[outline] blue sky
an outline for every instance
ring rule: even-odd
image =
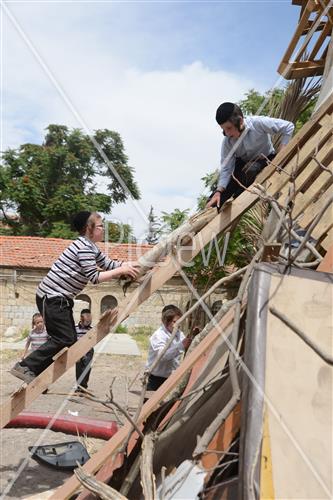
[[[278,81],[276,69],[295,29],[300,9],[287,1],[234,2],[228,2],[28,2],[7,2],[2,10],[3,28],[2,72],[4,109],[2,116],[2,147],[15,147],[24,142],[41,142],[44,128],[52,122],[78,127],[86,126],[91,130],[105,127],[118,131],[122,136],[130,163],[134,167],[142,195],[141,215],[130,201],[113,209],[112,218],[134,224],[136,236],[143,237],[146,225],[142,212],[147,214],[152,204],[156,212],[193,207],[202,188],[201,177],[218,166],[221,134],[214,121],[215,108],[225,100],[237,101],[252,87],[264,92]],[[52,82],[47,72],[52,72]]]

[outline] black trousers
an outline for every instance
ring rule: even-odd
[[[147,388],[148,391],[155,391],[168,379],[164,377],[157,376],[150,374],[148,379]]]
[[[26,366],[33,372],[38,375],[48,367],[53,362],[52,357],[65,347],[69,347],[76,342],[77,338],[72,309],[73,309],[73,300],[62,297],[42,298],[36,296],[36,303],[39,311],[43,316],[47,332],[51,338],[47,341],[39,348],[33,352],[21,362],[21,365]]]
[[[87,388],[91,371],[91,366],[94,353],[94,349],[92,347],[86,354],[86,355],[81,358],[76,364],[76,378],[77,384],[83,387],[83,388]]]
[[[256,161],[247,163],[240,158],[236,158],[234,170],[233,174],[243,186],[248,187],[252,184],[257,176],[267,165],[267,161],[265,158],[256,160]],[[220,202],[220,206],[227,201],[230,197],[237,198],[244,190],[244,188],[234,180],[232,176],[225,190],[221,193]],[[272,154],[268,156],[268,160],[272,160],[277,154]]]

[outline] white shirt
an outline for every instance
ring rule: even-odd
[[[167,378],[180,364],[181,359],[181,355],[184,351],[183,340],[185,339],[185,335],[179,330],[178,330],[171,344],[152,372],[153,375]],[[166,326],[162,325],[158,330],[154,332],[150,338],[150,344],[148,354],[148,359],[146,365],[146,369],[149,370],[172,335],[165,327]]]
[[[228,184],[235,165],[235,159],[240,158],[246,162],[253,160],[261,154],[268,156],[274,152],[271,136],[280,133],[281,135],[281,144],[287,144],[292,136],[294,129],[294,124],[288,121],[280,119],[261,116],[252,116],[244,118],[245,128],[239,138],[225,137],[222,143],[221,154],[221,168],[219,177],[218,186],[225,188]]]

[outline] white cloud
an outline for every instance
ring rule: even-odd
[[[216,107],[224,100],[239,100],[250,87],[260,88],[260,84],[224,70],[212,70],[201,61],[166,71],[144,71],[125,60],[119,60],[114,47],[99,44],[90,37],[85,38],[77,26],[69,30],[70,19],[65,19],[69,29],[62,28],[62,37],[58,39],[50,24],[49,30],[34,21],[26,10],[18,17],[34,46],[90,129],[109,128],[118,131],[121,135],[142,194],[141,204],[146,214],[152,204],[157,212],[193,207],[202,186],[200,179],[204,174],[218,167],[220,145],[222,136],[214,120]],[[45,73],[11,24],[7,22],[5,36],[5,92],[7,112],[4,123],[4,145],[16,146],[38,132],[41,138],[45,127],[50,123],[61,123],[71,126],[81,126],[59,95]],[[130,201],[125,204],[114,207],[112,216],[124,221],[131,220],[137,235],[141,237],[146,225]],[[59,19],[53,18],[52,22],[56,24]]]

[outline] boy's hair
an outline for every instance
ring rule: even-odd
[[[240,124],[243,117],[243,113],[241,109],[237,104],[228,102],[221,104],[218,108],[216,112],[216,120],[219,125],[221,125],[228,121],[231,122],[240,132]]]
[[[162,322],[164,325],[168,325],[169,324],[173,321],[175,317],[180,317],[182,316],[182,312],[181,311],[178,307],[174,306],[172,307],[174,308],[170,308],[162,312]]]
[[[35,325],[35,322],[36,318],[41,317],[42,319],[42,313],[41,315],[38,311],[38,313],[34,313],[32,317],[32,327],[36,326]]]
[[[81,316],[85,314],[91,314],[91,310],[87,308],[83,309],[82,309],[80,313]]]
[[[96,212],[82,211],[75,215],[72,220],[72,225],[75,230],[82,236],[86,233],[87,229],[89,229],[91,233],[95,227],[96,221],[98,219],[102,219],[101,215],[100,214]]]
[[[162,310],[162,314],[166,311],[175,309],[179,310],[178,307],[172,304],[167,304],[169,305],[164,306]]]

